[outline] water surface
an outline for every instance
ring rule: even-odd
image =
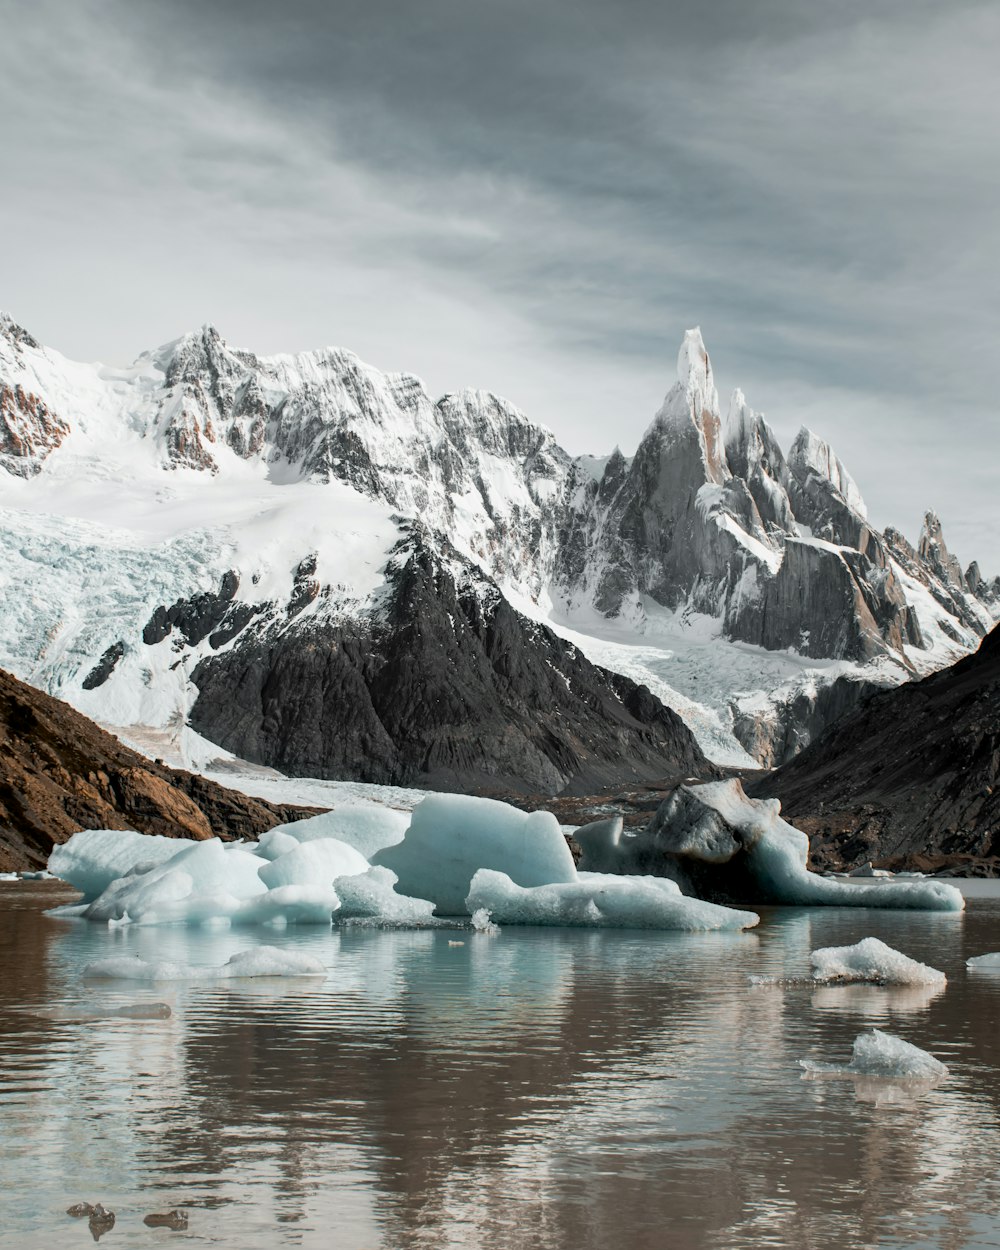
[[[172,1242],[234,1247],[337,1247],[343,1250],[483,1246],[495,1250],[587,1250],[599,1247],[745,1248],[1000,1247],[1000,975],[965,971],[966,956],[1000,948],[1000,898],[974,898],[965,915],[771,909],[748,935],[685,935],[506,928],[496,937],[456,931],[111,929],[43,915],[68,892],[52,882],[0,884],[0,1247],[89,1245],[88,1227],[64,1214],[71,1202],[100,1201],[118,1213],[106,1246],[143,1247]],[[113,953],[214,965],[261,941],[308,950],[331,970],[327,982],[138,984],[84,982],[84,965]],[[948,973],[947,990],[747,985],[750,973],[802,976],[812,948],[874,936]],[[805,1080],[797,1060],[847,1061],[854,1036],[873,1023],[925,1048],[949,1065],[952,1077],[921,1097],[882,1082]],[[190,1212],[187,1233],[144,1228],[143,1215],[177,1206]],[[171,1008],[166,1018],[124,1019],[113,1012],[160,1003]]]

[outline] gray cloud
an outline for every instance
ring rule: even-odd
[[[797,0],[717,0],[713,3],[425,0],[419,5],[246,0],[48,3],[6,7],[10,70],[0,88],[6,131],[8,239],[4,303],[49,341],[75,355],[125,356],[210,317],[230,339],[265,352],[339,341],[381,366],[422,372],[434,390],[474,383],[503,391],[577,450],[634,445],[671,379],[673,352],[686,325],[701,323],[723,383],[741,385],[787,440],[803,419],[831,440],[861,482],[876,519],[915,532],[923,506],[935,505],[961,554],[1000,569],[992,451],[997,419],[993,362],[1000,333],[996,54],[1000,12],[993,3],[803,5]]]

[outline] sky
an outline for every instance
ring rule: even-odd
[[[208,321],[233,345],[263,354],[338,344],[382,369],[416,372],[434,395],[468,385],[503,393],[574,452],[633,451],[672,381],[683,330],[700,324],[724,401],[737,384],[787,445],[803,423],[830,441],[861,486],[874,521],[917,537],[924,509],[936,508],[955,552],[1000,573],[997,443],[1000,398],[1000,4],[916,0],[699,0],[396,0],[0,0],[3,192],[0,196],[0,305],[44,342],[71,357],[120,363]]]

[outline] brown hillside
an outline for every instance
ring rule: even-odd
[[[81,828],[128,828],[147,833],[198,839],[253,837],[276,825],[314,814],[316,809],[273,804],[232,791],[202,777],[149,761],[63,702],[34,689],[0,669],[0,871],[43,868],[54,843],[62,843]]]

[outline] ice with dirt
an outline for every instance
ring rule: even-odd
[[[800,1065],[811,1075],[875,1077],[909,1081],[938,1081],[948,1076],[948,1067],[927,1052],[912,1044],[877,1029],[872,1029],[859,1035],[854,1041],[851,1062],[842,1066],[819,1063],[811,1060],[800,1060]]]
[[[947,979],[944,973],[909,957],[895,950],[877,938],[868,937],[853,945],[817,949],[810,954],[814,981],[822,983],[848,983],[863,982],[881,985],[944,985]]]
[[[853,884],[823,877],[808,870],[809,837],[782,819],[778,799],[749,799],[737,779],[692,786],[679,786],[659,807],[648,827],[636,834],[623,835],[617,840],[619,872],[634,871],[637,865],[656,863],[697,887],[695,893],[717,891],[724,897],[753,888],[755,901],[794,906],[838,906],[961,912],[965,903],[958,888],[935,881],[895,880],[877,884]],[[604,839],[602,854],[611,855],[611,839]]]

